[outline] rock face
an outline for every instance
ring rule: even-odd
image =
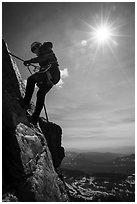
[[[54,147],[49,146],[49,141],[46,140],[46,137],[49,133],[47,128],[44,129],[44,123],[46,124],[46,119],[43,123],[43,119],[41,119],[41,128],[32,126],[28,121],[26,116],[26,112],[22,105],[22,98],[24,95],[25,87],[16,64],[13,60],[9,55],[7,46],[3,40],[3,54],[2,58],[3,62],[2,81],[2,116],[3,121],[2,126],[3,130],[2,141],[2,165],[3,173],[2,177],[3,193],[3,201],[10,201],[33,202],[64,202],[69,201],[66,189],[64,183],[60,178],[55,168],[60,165],[55,166],[54,150],[52,153],[52,147],[55,151]],[[50,135],[52,135],[52,127],[50,130]]]

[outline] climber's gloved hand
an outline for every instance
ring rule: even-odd
[[[26,62],[25,60],[23,64],[26,66],[27,66],[31,64],[30,60],[26,60]]]

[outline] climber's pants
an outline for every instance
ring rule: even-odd
[[[38,85],[39,89],[37,93],[37,98],[35,112],[33,113],[33,117],[37,120],[44,105],[45,96],[49,91],[52,87],[53,85],[47,83],[48,81],[48,79],[46,73],[36,73],[32,75],[28,78],[26,87],[26,91],[24,99],[25,104],[28,106],[30,102],[34,91],[35,85],[36,84]]]

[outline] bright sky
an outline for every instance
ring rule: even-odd
[[[46,98],[46,103],[48,111],[49,120],[59,124],[63,130],[63,145],[66,149],[71,148],[92,151],[100,150],[101,151],[132,146],[134,146],[134,94],[135,72],[135,13],[134,9],[135,4],[133,2],[111,3],[113,2],[104,3],[90,2],[86,3],[82,2],[55,3],[51,2],[35,3],[15,3],[3,3],[3,38],[7,41],[10,51],[14,54],[24,59],[28,59],[35,57],[30,50],[30,44],[35,41],[52,41],[54,45],[54,50],[58,58],[63,77],[62,82],[58,86],[53,88],[48,94]],[[23,79],[27,79],[29,72],[17,59],[16,61]]]

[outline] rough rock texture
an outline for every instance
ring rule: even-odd
[[[22,201],[29,202],[27,201],[36,202],[64,202],[68,201],[68,197],[66,189],[64,183],[59,177],[54,168],[51,154],[48,147],[47,142],[40,128],[32,126],[28,121],[26,116],[26,112],[22,105],[22,98],[24,95],[25,87],[16,64],[14,60],[10,57],[8,53],[8,48],[3,40],[3,54],[2,58],[3,62],[2,81],[2,116],[3,122],[2,129],[3,127],[2,144],[3,145],[2,152],[2,165],[3,173],[2,177],[3,191],[3,201]]]

